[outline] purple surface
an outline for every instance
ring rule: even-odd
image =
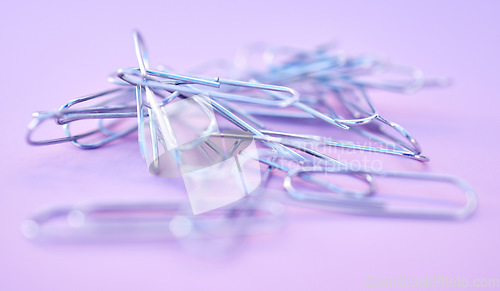
[[[500,278],[498,168],[498,110],[499,24],[499,2],[422,1],[404,4],[399,1],[366,1],[362,3],[310,1],[294,3],[288,2],[254,1],[244,5],[231,1],[216,3],[212,1],[184,2],[118,1],[114,3],[20,2],[3,3],[1,26],[2,97],[0,101],[3,134],[1,156],[0,235],[0,290],[180,290],[197,288],[237,290],[269,289],[296,290],[360,290],[366,287],[366,278],[429,277],[463,278],[467,279]],[[427,90],[411,95],[378,94],[375,101],[383,115],[402,124],[416,136],[431,160],[427,171],[456,175],[468,181],[477,191],[479,202],[477,213],[469,220],[458,222],[383,219],[316,212],[291,217],[286,229],[279,233],[247,241],[241,251],[225,260],[205,260],[184,252],[174,244],[67,245],[40,246],[25,240],[19,230],[20,223],[40,207],[61,203],[72,203],[119,198],[161,198],[175,191],[166,180],[153,177],[148,173],[133,141],[90,152],[64,145],[30,148],[23,139],[32,111],[54,108],[72,98],[108,88],[105,77],[119,67],[136,66],[130,33],[132,28],[139,28],[148,41],[153,64],[165,63],[181,71],[208,60],[232,57],[238,49],[256,40],[308,48],[331,39],[339,40],[346,52],[384,54],[397,63],[415,65],[431,76],[451,76],[455,82],[451,87]],[[397,163],[396,169],[417,170],[421,168],[415,161]]]

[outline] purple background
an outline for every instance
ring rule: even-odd
[[[441,276],[449,278],[500,278],[498,163],[498,105],[500,4],[496,1],[420,1],[413,3],[398,1],[333,1],[282,2],[260,1],[238,4],[234,1],[131,1],[72,3],[65,1],[9,1],[2,5],[1,30],[2,97],[0,103],[2,129],[0,218],[0,290],[139,290],[180,290],[197,288],[239,290],[269,289],[298,290],[359,290],[365,287],[367,276],[379,278]],[[134,141],[93,151],[81,151],[69,145],[30,148],[23,139],[32,111],[55,108],[69,99],[108,88],[106,77],[119,67],[136,66],[130,33],[132,28],[139,28],[148,42],[153,64],[165,63],[182,72],[205,61],[232,57],[238,49],[256,40],[308,48],[332,39],[340,41],[341,48],[350,53],[367,52],[387,56],[394,62],[417,66],[430,76],[451,76],[455,82],[451,87],[425,90],[413,95],[382,97],[375,101],[383,115],[401,123],[417,137],[430,159],[428,171],[459,176],[474,186],[479,198],[479,210],[469,221],[457,222],[382,219],[313,212],[306,216],[292,216],[284,232],[247,241],[242,251],[224,260],[206,260],[184,252],[175,244],[137,244],[40,246],[23,239],[19,229],[20,223],[40,207],[56,204],[132,198],[164,197],[173,191],[164,180],[153,177],[146,171]],[[415,162],[408,162],[408,170],[419,170]]]

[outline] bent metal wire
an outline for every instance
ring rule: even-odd
[[[349,164],[318,150],[318,146],[382,154],[424,162],[428,161],[415,137],[400,125],[382,117],[368,94],[368,90],[385,90],[403,93],[413,92],[423,87],[446,84],[446,80],[426,78],[420,70],[401,66],[395,66],[374,57],[350,57],[342,53],[334,53],[328,45],[309,52],[283,48],[267,48],[259,55],[265,67],[258,70],[250,68],[251,58],[255,57],[255,51],[251,50],[239,58],[234,69],[224,65],[224,70],[249,81],[217,77],[212,78],[176,73],[162,67],[156,70],[150,68],[147,49],[142,37],[137,31],[133,35],[138,68],[119,69],[110,79],[115,88],[69,101],[57,110],[37,112],[28,127],[27,142],[32,145],[46,145],[68,142],[85,149],[99,148],[137,131],[141,154],[151,164],[156,167],[161,155],[160,147],[177,149],[173,159],[182,159],[182,149],[197,149],[207,157],[213,152],[224,151],[214,139],[233,140],[233,152],[246,140],[257,141],[259,157],[250,155],[243,150],[238,153],[257,161],[267,170],[257,195],[266,197],[266,183],[277,170],[284,174],[283,187],[291,198],[305,206],[320,205],[332,210],[365,215],[443,219],[463,219],[474,213],[477,202],[474,192],[465,182],[453,177],[431,174],[353,169]],[[464,191],[466,201],[463,207],[453,209],[407,208],[392,208],[390,200],[379,198],[374,182],[380,176],[402,179],[436,181],[454,184]],[[165,109],[176,110],[172,104],[188,99],[193,101],[210,121],[198,138],[181,147],[176,147],[175,135]],[[326,136],[299,133],[290,125],[286,131],[275,129],[271,120],[281,120],[287,124],[293,121],[306,121],[314,126],[332,131],[342,129],[376,142],[377,146],[369,146]],[[73,214],[79,211],[87,216],[100,211],[102,207],[92,208],[83,211],[72,209],[59,210],[37,215],[23,225],[26,237],[34,237],[33,230],[56,216]],[[363,190],[354,190],[312,177],[319,172],[332,176],[347,175],[360,181],[368,187]],[[42,124],[50,120],[63,127],[64,136],[48,139],[37,139],[35,131]],[[73,125],[86,120],[96,121],[94,127],[74,134]],[[303,180],[324,190],[319,192],[299,190],[293,185]],[[253,200],[245,206],[250,216],[257,215],[262,204]],[[161,203],[136,205],[140,209],[172,208]],[[221,118],[232,127],[217,129],[216,117]],[[118,130],[114,126],[130,119],[137,120]],[[129,209],[117,202],[110,209]],[[231,211],[223,212],[227,219],[231,219]],[[386,73],[395,79],[378,77]],[[93,220],[92,229],[101,220]],[[203,66],[204,74],[211,66]],[[37,236],[45,233],[37,231]]]

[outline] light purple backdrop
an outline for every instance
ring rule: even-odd
[[[500,278],[500,262],[498,222],[500,218],[498,128],[500,45],[499,1],[420,1],[413,3],[398,1],[280,1],[254,1],[239,5],[237,1],[127,1],[78,3],[43,1],[8,1],[2,5],[1,32],[2,97],[0,103],[2,126],[0,217],[0,290],[181,290],[199,288],[233,290],[360,290],[366,287],[366,278],[425,277],[443,276],[449,278]],[[134,141],[90,152],[78,150],[68,145],[32,148],[24,142],[25,131],[32,111],[54,108],[72,98],[108,88],[106,77],[118,67],[136,66],[130,37],[132,28],[140,29],[148,42],[154,64],[165,63],[181,71],[207,60],[232,57],[239,48],[255,41],[292,45],[307,48],[332,39],[338,40],[345,51],[356,53],[367,52],[387,56],[394,62],[418,66],[428,75],[453,77],[454,85],[448,88],[424,90],[414,95],[382,97],[377,100],[381,113],[402,124],[414,133],[431,159],[427,170],[462,177],[474,186],[480,199],[476,216],[464,222],[447,222],[369,218],[316,212],[292,217],[283,232],[247,241],[242,251],[227,259],[219,261],[205,260],[183,252],[174,244],[73,245],[41,246],[25,240],[19,230],[20,223],[40,207],[61,203],[74,203],[117,198],[164,197],[173,191],[165,181],[151,176],[145,168]],[[407,170],[419,170],[414,162],[409,162]]]

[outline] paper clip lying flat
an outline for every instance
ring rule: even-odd
[[[136,113],[133,111],[135,107],[127,104],[129,100],[135,101],[131,99],[133,92],[129,88],[119,88],[110,90],[72,100],[62,106],[59,110],[53,111],[35,113],[32,117],[35,117],[29,125],[29,129],[27,137],[27,142],[33,145],[45,145],[66,142],[73,142],[75,145],[86,148],[96,148],[129,134],[135,131],[135,128],[130,128],[118,133],[112,133],[104,128],[100,120],[107,119],[136,118]],[[53,120],[57,125],[62,125],[65,132],[65,137],[56,138],[41,140],[34,140],[33,136],[36,129],[44,122]],[[75,121],[93,119],[98,120],[97,127],[86,132],[77,134],[71,134],[69,124]],[[90,136],[94,136],[101,133],[105,136],[103,140],[93,145],[83,145],[77,141]],[[72,107],[78,104],[85,104],[86,102],[99,100],[98,104],[83,108],[73,109]],[[118,102],[118,104],[108,105],[112,102]]]
[[[202,215],[192,215],[185,202],[147,201],[129,203],[119,202],[95,204],[83,206],[71,206],[52,208],[38,213],[23,223],[22,228],[23,235],[28,239],[43,242],[119,242],[142,241],[185,240],[206,240],[220,238],[229,238],[276,231],[282,227],[285,212],[283,206],[279,203],[262,199],[249,201],[248,199],[243,203],[239,203],[233,206],[221,208]]]
[[[325,207],[330,207],[336,210],[356,214],[395,217],[437,219],[463,219],[469,217],[475,210],[477,206],[477,199],[475,193],[467,183],[455,177],[443,175],[424,173],[398,172],[393,172],[362,170],[340,170],[315,167],[311,168],[302,168],[294,171],[290,171],[284,181],[284,187],[292,198],[305,202],[314,203],[318,203]],[[368,174],[373,177],[379,176],[383,177],[446,183],[454,185],[460,188],[463,192],[466,201],[462,207],[444,207],[439,208],[419,207],[408,207],[393,205],[390,199],[378,198],[376,191],[372,197],[357,199],[347,196],[330,195],[335,193],[326,187],[324,192],[312,191],[300,191],[295,188],[292,182],[294,177],[300,177],[304,175],[303,179],[309,179],[311,173],[331,174],[337,175]]]
[[[276,153],[267,151],[259,154],[259,161],[269,166],[270,170],[277,169],[287,173],[283,183],[284,187],[292,198],[308,203],[315,203],[327,208],[355,214],[398,217],[444,219],[460,219],[467,218],[476,210],[477,200],[475,193],[467,183],[455,177],[437,174],[402,172],[394,172],[367,170],[356,170],[339,167],[313,167],[303,166],[293,169],[275,161],[267,159],[266,156],[276,157]],[[390,199],[377,197],[377,191],[374,183],[377,176],[413,180],[447,183],[458,187],[463,191],[466,202],[463,207],[429,208],[430,205],[417,207],[400,207],[392,204]],[[341,187],[330,182],[325,182],[312,176],[315,172],[325,175],[345,175],[357,178],[365,184],[365,189],[360,190]],[[323,191],[299,191],[293,185],[292,181],[300,179],[317,188],[323,189]]]

